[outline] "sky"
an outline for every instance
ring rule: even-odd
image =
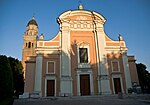
[[[80,2],[81,1],[82,5],[85,10],[95,11],[103,15],[106,19],[104,27],[105,32],[110,38],[114,40],[118,40],[118,35],[121,34],[126,42],[128,49],[128,55],[134,55],[136,59],[136,63],[142,63],[146,65],[148,70],[150,71],[150,0],[5,0],[0,0],[0,54],[11,56],[20,60],[22,59],[23,37],[24,32],[26,31],[26,25],[31,19],[34,14],[35,19],[38,24],[39,29],[38,34],[39,36],[42,32],[44,35],[44,39],[49,40],[56,36],[59,30],[59,26],[57,22],[57,18],[64,12],[68,10],[73,10],[77,9]]]

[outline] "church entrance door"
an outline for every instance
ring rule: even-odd
[[[55,94],[55,80],[47,80],[47,96],[54,96]]]
[[[90,95],[90,75],[88,74],[82,74],[84,75],[80,75],[80,90],[81,96]]]
[[[121,87],[120,78],[114,78],[114,84],[115,94],[118,94],[118,92],[121,92]]]

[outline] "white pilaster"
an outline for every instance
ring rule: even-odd
[[[34,91],[34,92],[39,94],[39,96],[42,96],[42,92],[41,88],[42,84],[42,58],[43,60],[42,54],[37,54],[36,60],[36,64],[35,77]]]
[[[122,54],[123,65],[124,69],[125,78],[126,86],[126,93],[128,93],[128,89],[131,88],[132,88],[131,78],[129,68],[128,60],[126,52]]]
[[[98,69],[98,84],[99,94],[111,94],[110,87],[109,79],[108,76],[107,61],[105,50],[105,35],[102,23],[97,21],[95,21],[95,39],[96,37],[95,41],[96,39],[97,41],[96,45],[97,43],[98,56],[97,54],[98,58],[98,63],[99,61],[98,66],[99,64]]]
[[[90,76],[90,89],[91,95],[94,95],[94,90],[93,77],[93,73],[91,71]]]
[[[62,21],[60,18],[61,24],[61,46],[62,50],[61,55],[61,74],[59,75],[61,75],[60,79],[61,77],[60,82],[60,95],[63,96],[68,96],[72,95],[72,84],[71,69],[71,64],[70,49],[70,34],[69,25],[68,21],[66,21],[62,19]]]
[[[80,75],[77,71],[77,95],[80,96],[81,95],[80,90]]]

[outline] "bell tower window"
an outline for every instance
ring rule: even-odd
[[[28,43],[28,48],[31,48],[31,42]]]
[[[32,49],[34,45],[32,42]]]
[[[27,49],[27,45],[28,45],[26,42],[26,47]]]

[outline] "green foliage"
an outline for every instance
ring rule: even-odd
[[[23,67],[21,62],[17,59],[10,57],[8,57],[8,59],[10,63],[11,68],[13,73],[13,78],[14,82],[13,80],[14,86],[15,97],[16,95],[17,97],[24,92],[24,84],[23,71]]]
[[[8,57],[8,61],[9,60],[12,71],[17,74],[23,74],[23,70],[22,72],[23,68],[23,67],[20,61],[17,59],[10,57]]]
[[[143,93],[150,93],[150,73],[145,69],[147,68],[146,65],[145,65],[141,63],[137,64],[136,65],[138,74],[139,80],[140,85]]]
[[[0,55],[0,100],[3,100],[7,98],[12,98],[13,94],[13,80],[12,71],[10,66],[9,61],[6,56]]]
[[[13,101],[13,95],[17,96],[17,97],[24,92],[24,85],[23,70],[22,72],[23,68],[23,67],[20,61],[17,59],[10,57],[8,57],[4,55],[0,55],[0,105],[11,105],[10,103],[14,102]],[[15,95],[14,93],[15,91]]]
[[[0,105],[13,105],[13,103],[14,99],[12,98],[6,98],[0,101]]]

